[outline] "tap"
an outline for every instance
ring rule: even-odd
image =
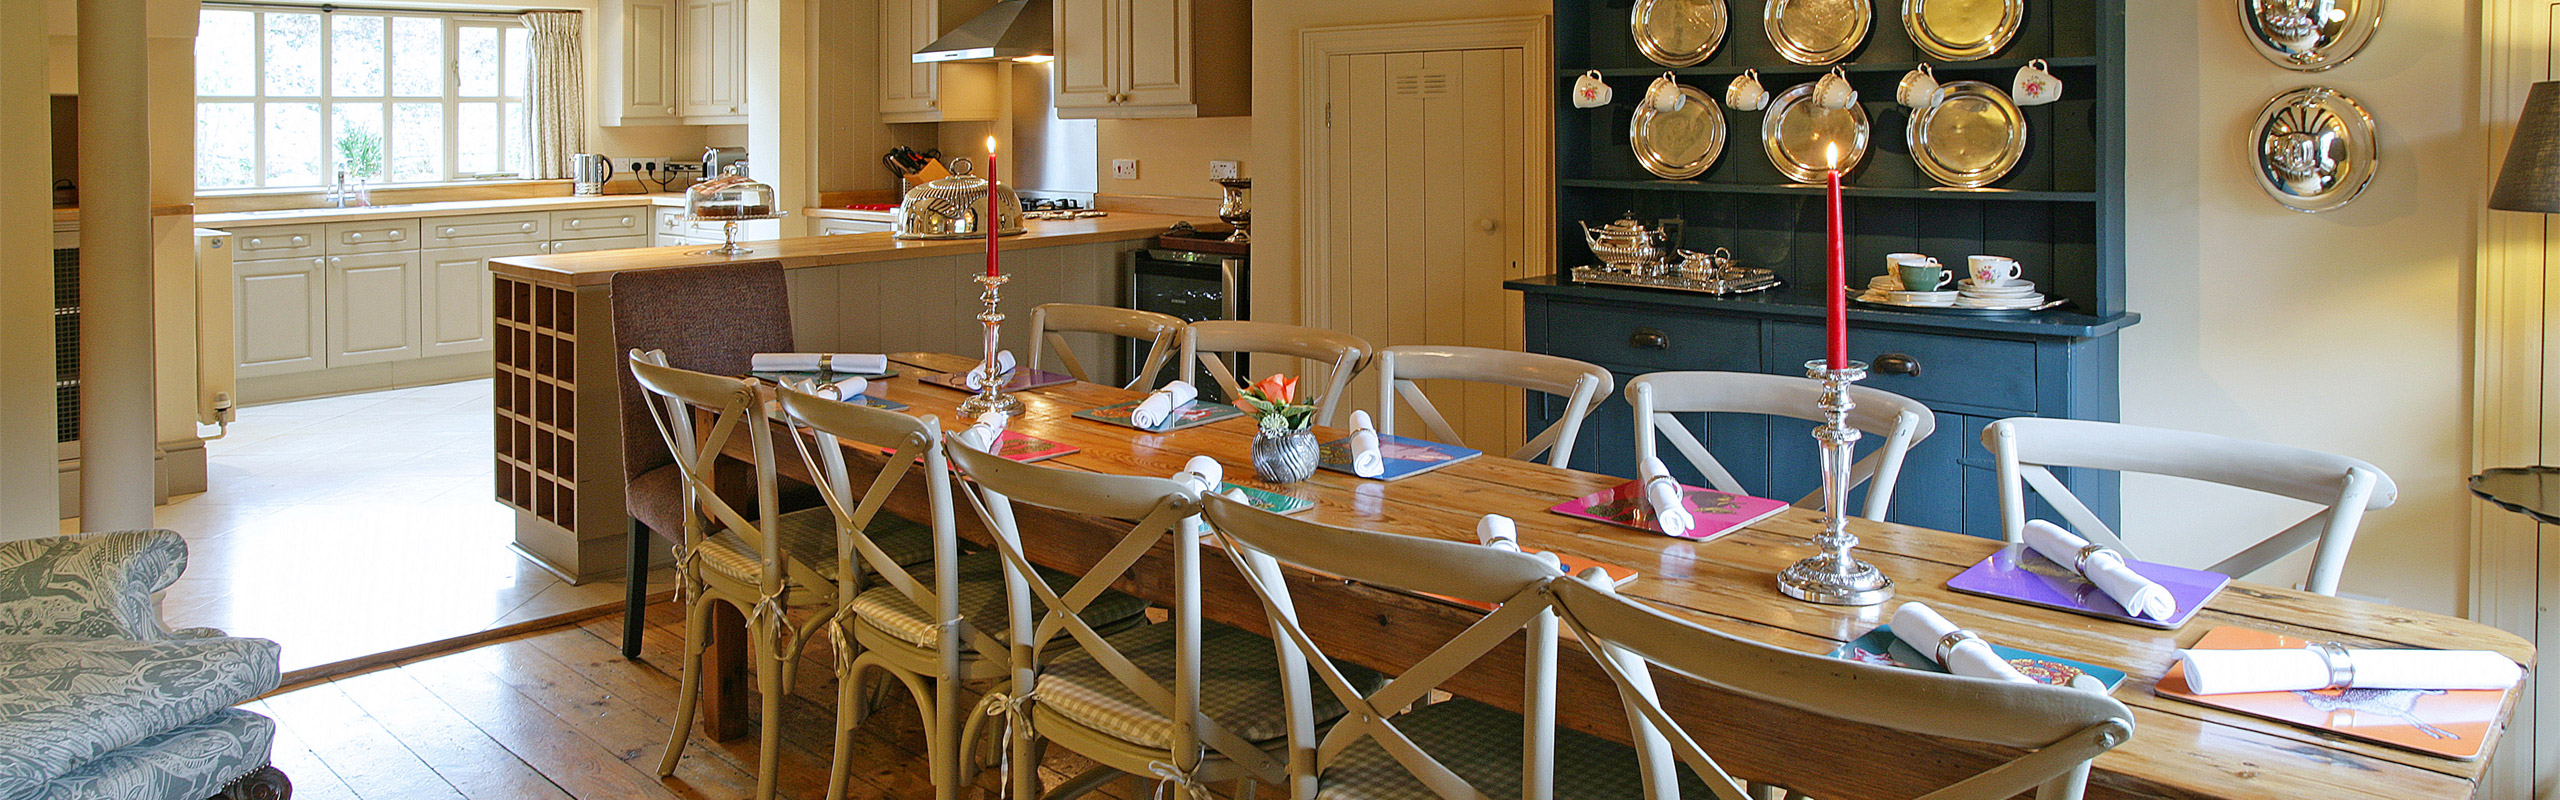
[[[335,172],[335,178],[328,188],[325,201],[334,207],[342,208],[346,207],[351,195],[347,185],[347,173],[343,168]]]

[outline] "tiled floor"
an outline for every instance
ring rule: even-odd
[[[271,638],[284,644],[283,668],[290,672],[621,601],[620,581],[572,586],[511,552],[513,512],[492,499],[490,382],[475,381],[242,408],[227,437],[209,443],[211,491],[174,500],[155,513],[156,523],[188,538],[192,555],[185,576],[164,596],[164,617],[174,626],[217,626],[237,635]],[[663,569],[652,582],[671,587]]]

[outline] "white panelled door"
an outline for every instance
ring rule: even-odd
[[[1522,341],[1520,299],[1500,284],[1522,276],[1532,236],[1528,195],[1523,154],[1532,116],[1547,113],[1525,101],[1520,87],[1543,86],[1520,47],[1329,55],[1324,108],[1326,138],[1320,149],[1322,185],[1306,186],[1309,196],[1322,194],[1306,261],[1313,274],[1305,300],[1308,324],[1354,333],[1379,347],[1432,344],[1518,349]],[[1525,439],[1522,392],[1488,385],[1426,382],[1423,389],[1471,447],[1507,454]],[[1379,395],[1375,378],[1366,377],[1354,387],[1356,407],[1374,409]],[[1401,425],[1404,436],[1425,435],[1417,421]],[[1419,420],[1400,410],[1399,421]]]

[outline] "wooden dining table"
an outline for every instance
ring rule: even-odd
[[[2471,796],[2487,760],[2462,761],[2371,743],[2163,697],[2153,689],[2179,648],[2224,625],[2355,646],[2493,650],[2530,666],[2534,648],[2516,635],[2460,618],[2237,580],[2178,630],[2160,630],[1950,591],[1947,580],[2003,546],[1998,540],[1853,518],[1861,555],[1897,581],[1895,600],[1875,607],[1838,607],[1791,600],[1775,590],[1775,573],[1815,551],[1807,541],[1821,526],[1817,511],[1795,508],[1711,541],[1695,542],[1550,513],[1549,506],[1621,484],[1625,479],[1488,455],[1388,483],[1322,470],[1300,483],[1258,482],[1247,455],[1255,423],[1244,417],[1162,434],[1076,418],[1074,412],[1139,397],[1137,392],[1080,382],[1015,393],[1026,405],[1009,429],[1082,448],[1043,465],[1118,474],[1170,476],[1195,454],[1217,458],[1231,481],[1314,502],[1300,517],[1328,524],[1472,542],[1478,518],[1496,512],[1515,519],[1522,545],[1630,568],[1639,576],[1620,591],[1716,631],[1798,651],[1826,653],[1886,622],[1898,602],[1922,601],[1993,642],[2128,672],[2112,695],[2132,709],[2137,729],[2130,740],[2096,759],[2087,793],[2102,798],[2458,798]],[[1665,707],[1734,775],[1832,800],[1915,797],[2017,755],[1995,746],[1926,737],[1823,717],[1666,673],[1661,688]],[[1328,653],[1393,674],[1414,663],[1484,613],[1447,600],[1294,571],[1289,577],[1304,621]],[[1126,533],[1128,523],[1020,508],[1029,557],[1044,566],[1081,573]],[[1560,725],[1617,740],[1631,738],[1611,681],[1569,641],[1557,672]],[[870,383],[870,394],[940,418],[946,431],[966,424],[954,410],[966,394],[918,379],[974,366],[974,359],[927,352],[892,354],[899,375]],[[1262,609],[1226,557],[1208,557],[1203,581],[1204,617],[1267,634]],[[1522,700],[1518,638],[1449,683],[1454,693],[1515,710]],[[706,700],[706,727],[744,731],[743,659],[730,658]],[[1172,597],[1169,541],[1114,587],[1161,604]],[[920,476],[912,475],[889,510],[927,520]],[[715,626],[716,650],[743,650],[733,623]],[[2482,752],[2490,752],[2516,702],[2512,691]],[[965,506],[959,516],[964,537],[988,541]],[[784,473],[806,477],[796,455],[784,453]],[[847,445],[875,465],[879,451]]]

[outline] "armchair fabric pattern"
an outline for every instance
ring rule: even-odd
[[[172,637],[160,621],[154,595],[174,583],[187,565],[185,541],[173,531],[155,530],[114,532],[0,542],[0,635],[51,636],[158,640]]]

